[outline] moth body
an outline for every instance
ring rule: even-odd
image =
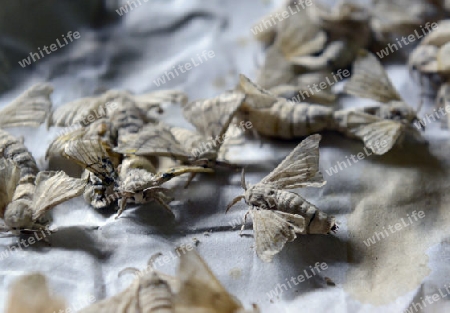
[[[302,216],[305,220],[305,234],[325,234],[330,232],[335,225],[334,218],[328,216],[319,210],[313,205],[295,193],[290,191],[265,188],[261,188],[257,185],[245,191],[245,200],[247,204],[262,209],[276,210],[291,214],[297,214]]]

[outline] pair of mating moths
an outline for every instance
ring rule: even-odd
[[[411,54],[409,60],[409,66],[412,71],[416,71],[425,78],[436,81],[439,85],[436,100],[436,104],[442,112],[450,103],[450,20],[442,20],[439,23],[437,28],[430,33],[422,40],[420,44]],[[450,121],[447,121],[447,125],[449,125]]]
[[[115,296],[98,302],[78,312],[81,313],[208,313],[258,313],[259,309],[255,306],[250,310],[244,309],[241,303],[227,292],[198,254],[192,251],[180,256],[180,263],[177,277],[172,277],[156,272],[149,264],[149,270],[141,273],[136,269],[137,278],[127,289]],[[51,313],[60,310],[64,310],[64,303],[60,298],[51,295],[45,278],[42,274],[32,274],[23,277],[16,281],[10,289],[9,299],[6,313]]]
[[[271,262],[274,256],[281,251],[286,243],[294,240],[298,234],[327,234],[337,229],[334,217],[328,216],[299,195],[287,190],[305,187],[321,187],[326,184],[319,170],[319,143],[321,136],[317,134],[308,137],[304,140],[269,174],[258,183],[252,186],[248,186],[245,181],[244,173],[242,171],[241,184],[246,193],[237,197],[227,206],[227,211],[238,202],[243,199],[250,208],[245,215],[243,229],[248,213],[252,219],[256,253],[264,262]]]
[[[376,154],[383,154],[390,150],[396,142],[401,140],[406,133],[410,133],[417,138],[421,138],[418,130],[411,125],[417,120],[416,112],[404,102],[396,90],[379,61],[371,54],[361,49],[353,67],[353,75],[345,87],[347,93],[364,98],[370,98],[380,103],[369,107],[335,110],[326,106],[304,103],[298,103],[277,97],[268,91],[253,83],[241,74],[239,88],[246,96],[244,103],[240,110],[241,118],[250,120],[255,130],[264,135],[278,138],[287,139],[302,137],[325,130],[337,131],[351,137],[355,137],[363,141],[366,147],[370,148]]]
[[[118,176],[117,169],[122,160],[148,169],[154,173],[155,169],[149,160],[144,165],[143,160],[131,161],[125,156],[114,154],[111,150],[129,134],[137,132],[147,123],[156,123],[156,119],[150,114],[155,108],[160,110],[159,104],[165,102],[186,101],[186,95],[175,91],[164,91],[138,96],[122,91],[110,90],[100,96],[80,99],[66,104],[53,112],[49,124],[54,126],[75,127],[72,131],[57,138],[50,146],[47,152],[47,158],[63,155],[71,159],[85,168],[84,176],[88,177],[89,182],[84,194],[86,201],[96,208],[103,208],[118,198],[114,194],[118,186]],[[125,178],[129,173],[120,172],[120,177]],[[96,160],[99,164],[92,166],[87,162],[95,162]],[[124,168],[128,170],[133,166],[128,166]],[[86,118],[90,123],[81,126],[86,123]]]
[[[183,104],[185,117],[197,127],[197,132],[170,126],[158,121],[146,119],[143,112],[152,108],[157,102],[141,96],[140,101],[146,100],[152,107],[145,107],[129,94],[110,91],[103,96],[86,100],[87,108],[78,112],[80,100],[66,105],[55,111],[52,118],[53,124],[59,126],[70,126],[83,120],[88,113],[96,110],[107,102],[115,102],[117,108],[112,112],[107,112],[104,117],[83,128],[75,130],[56,139],[50,146],[47,152],[48,157],[63,155],[81,165],[86,169],[90,181],[84,195],[86,200],[97,208],[103,208],[119,198],[120,214],[129,199],[136,203],[144,203],[153,198],[169,210],[165,202],[164,189],[159,186],[171,178],[186,173],[191,173],[190,181],[197,172],[212,172],[211,168],[225,163],[218,161],[220,147],[223,141],[214,144],[205,149],[201,149],[203,143],[218,138],[223,138],[235,113],[242,103],[244,95],[240,93],[228,93],[213,99],[201,100],[187,103],[186,98],[172,92],[167,98],[161,97],[157,101],[167,100],[179,101]],[[185,165],[156,173],[149,159],[162,156],[169,156],[180,161]],[[227,105],[217,105],[218,101]]]

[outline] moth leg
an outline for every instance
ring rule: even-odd
[[[170,213],[172,217],[175,217],[175,215],[168,204],[164,202],[164,200],[158,195],[154,195],[154,199]]]
[[[244,231],[247,219],[247,217],[250,212],[251,211],[247,211],[245,215],[244,216],[244,222],[242,226],[241,227],[240,234],[238,235],[242,236],[242,232]]]
[[[184,184],[184,189],[187,189],[192,180],[194,179],[197,173],[191,172],[193,173],[190,173],[189,177],[185,185]]]
[[[128,197],[121,197],[118,201],[119,209],[115,218],[116,219],[118,219],[121,214],[122,214],[126,207],[126,203],[128,199]]]

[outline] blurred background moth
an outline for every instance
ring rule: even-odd
[[[334,218],[327,215],[297,194],[286,190],[308,186],[315,187],[320,187],[326,184],[319,170],[319,143],[321,136],[316,134],[308,137],[304,140],[269,174],[258,183],[252,186],[247,186],[242,172],[241,184],[245,191],[243,195],[237,197],[227,206],[227,211],[238,202],[243,199],[250,208],[245,217],[249,214],[252,216],[256,252],[259,258],[266,262],[271,262],[274,256],[280,252],[286,243],[294,240],[298,234],[327,234],[337,229]]]
[[[63,171],[57,172],[44,171],[39,172],[35,160],[24,145],[18,140],[6,132],[0,129],[0,188],[3,194],[0,210],[0,217],[4,219],[7,229],[14,230],[34,230],[43,228],[48,221],[45,215],[46,212],[55,206],[67,200],[80,195],[84,189],[85,181],[69,177]]]
[[[418,128],[413,126],[414,122],[418,121],[417,112],[405,103],[393,85],[386,72],[381,64],[374,55],[362,49],[353,65],[353,73],[350,79],[344,88],[347,93],[358,97],[371,99],[376,101],[380,104],[374,106],[355,109],[375,116],[384,120],[366,125],[358,130],[358,135],[365,142],[366,146],[373,146],[375,140],[385,140],[388,144],[383,150],[389,150],[397,141],[401,141],[407,132],[420,141],[423,141]]]
[[[424,79],[431,83],[432,87],[437,87],[438,90],[436,100],[436,105],[441,114],[444,114],[443,110],[450,111],[450,20],[443,20],[438,23],[436,28],[426,36],[410,55],[409,60],[409,67],[411,71],[417,71],[420,76],[420,85],[424,89]],[[440,113],[434,112],[438,117]],[[449,123],[447,118],[447,127]]]
[[[255,307],[250,310],[244,309],[241,303],[228,293],[199,255],[193,250],[180,255],[180,263],[177,275],[173,278],[155,271],[150,265],[148,270],[142,272],[136,271],[137,277],[131,285],[118,295],[98,302],[78,312],[80,313],[138,313],[142,312],[155,313],[190,313],[194,312],[217,313],[256,313],[260,311]]]
[[[219,160],[220,154],[220,149],[227,136],[226,133],[234,116],[241,105],[245,97],[242,93],[236,92],[229,92],[210,99],[194,101],[183,106],[183,113],[186,119],[196,127],[197,131],[193,131],[178,127],[174,127],[161,122],[156,125],[147,125],[143,127],[141,131],[129,136],[126,141],[120,142],[118,147],[114,149],[115,152],[127,155],[147,156],[156,156],[171,157],[182,162],[183,164],[208,168],[212,168],[225,163]],[[194,175],[190,176],[188,183],[191,181]]]
[[[25,275],[13,282],[13,283],[9,288],[9,293],[5,313],[46,313],[65,312],[65,301],[61,298],[56,296],[51,293],[45,276],[39,273],[35,273],[31,274]]]
[[[186,102],[187,98],[183,93],[169,90],[136,96],[124,91],[110,90],[99,96],[80,99],[67,104],[54,111],[49,125],[69,127],[70,131],[60,136],[53,141],[47,152],[47,157],[53,157],[65,154],[65,150],[69,141],[77,139],[90,140],[101,140],[104,144],[91,146],[88,142],[86,147],[94,157],[101,162],[110,162],[110,164],[102,164],[108,169],[108,173],[102,172],[100,168],[87,169],[83,174],[89,181],[84,195],[87,202],[96,208],[103,208],[112,203],[106,199],[113,194],[113,183],[118,186],[117,168],[122,161],[130,157],[115,153],[111,150],[122,141],[126,141],[128,136],[139,131],[144,125],[157,122],[155,118],[151,113],[156,108],[161,113],[160,103],[177,101]],[[79,157],[71,158],[84,167],[88,164]],[[88,151],[83,151],[84,157],[87,158]],[[77,149],[84,149],[80,145]],[[70,153],[65,156],[70,156]]]
[[[54,89],[48,84],[44,83],[40,83],[32,86],[6,106],[0,110],[0,127],[13,127],[22,126],[37,127],[45,121],[51,112],[52,103],[50,97]]]

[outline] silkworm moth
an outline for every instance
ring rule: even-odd
[[[259,309],[254,305],[252,309],[246,310],[241,303],[228,293],[199,255],[192,250],[181,255],[179,268],[176,278],[155,271],[150,262],[148,270],[140,272],[135,268],[128,268],[123,271],[132,270],[138,275],[130,286],[117,295],[97,302],[77,312],[80,313],[182,313],[199,312],[222,313],[259,313]],[[23,276],[12,284],[10,290],[6,313],[48,313],[65,310],[64,300],[51,294],[46,278],[41,274],[37,273]]]
[[[3,196],[1,203],[0,212],[5,224],[9,230],[38,230],[44,228],[48,222],[45,214],[55,206],[74,197],[80,196],[84,189],[86,182],[80,179],[72,178],[68,176],[62,171],[57,172],[45,171],[39,172],[35,179],[31,180],[31,176],[27,174],[27,180],[23,180],[20,175],[21,169],[14,161],[10,159],[0,158],[0,188]]]
[[[304,103],[298,103],[277,97],[249,80],[245,75],[240,75],[239,90],[247,96],[239,111],[238,118],[244,120],[249,120],[257,132],[265,136],[286,139],[309,136],[314,133],[329,130],[337,131],[347,136],[359,139],[376,154],[383,154],[390,150],[397,140],[401,132],[403,125],[393,120],[386,120],[387,116],[384,109],[379,107],[361,108],[353,108],[337,111],[329,107]],[[384,147],[379,144],[385,142]]]
[[[320,187],[326,184],[319,170],[319,143],[321,136],[317,134],[308,137],[304,140],[269,174],[258,183],[249,187],[245,182],[243,171],[240,183],[245,191],[243,195],[236,197],[227,207],[227,211],[235,204],[243,199],[250,208],[245,217],[249,214],[252,218],[256,252],[259,258],[266,262],[271,262],[274,256],[280,252],[288,241],[292,241],[300,234],[327,234],[337,229],[334,218],[325,214],[312,204],[308,202],[299,195],[288,190],[307,186],[314,187]]]
[[[413,0],[397,0],[393,1],[377,0],[374,1],[370,10],[371,12],[371,17],[370,21],[372,30],[375,35],[376,40],[382,43],[392,42],[394,38],[401,36],[407,36],[417,31],[423,32],[422,26],[429,22],[440,19],[444,12],[436,6],[432,5],[431,1]]]
[[[369,22],[369,13],[364,7],[345,1],[341,1],[331,9],[326,8],[317,4],[312,8],[311,13],[314,21],[323,32],[326,32],[328,39],[322,50],[315,55],[308,54],[291,57],[287,59],[293,64],[308,71],[332,71],[348,67],[354,60],[359,50],[367,47],[371,41],[372,37]],[[354,29],[358,29],[357,33]]]
[[[170,126],[161,122],[156,125],[150,124],[143,127],[142,130],[132,136],[128,137],[126,142],[119,142],[119,146],[113,150],[122,154],[144,156],[159,156],[172,157],[179,160],[188,165],[201,166],[207,168],[211,168],[219,164],[218,158],[225,134],[235,114],[240,107],[245,97],[242,93],[230,92],[211,99],[195,101],[183,106],[183,113],[187,120],[193,124],[196,128],[197,132],[177,127]]]
[[[393,85],[386,72],[381,64],[374,55],[364,50],[361,50],[353,66],[353,73],[349,81],[344,88],[347,93],[358,97],[371,99],[377,101],[380,105],[359,110],[374,115],[384,120],[382,122],[370,124],[364,128],[360,134],[368,146],[374,138],[380,139],[385,138],[390,143],[386,148],[388,151],[396,141],[400,141],[407,132],[420,141],[424,141],[417,128],[412,125],[418,120],[416,111],[405,103]]]

